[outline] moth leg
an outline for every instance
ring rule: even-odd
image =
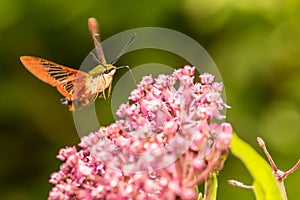
[[[73,103],[69,106],[69,111],[75,111],[75,107]]]
[[[108,99],[110,97],[112,86],[112,84],[110,84],[108,90]]]
[[[66,98],[61,98],[60,101],[63,105],[69,106],[69,110],[72,111],[76,110],[75,109],[75,108],[74,104],[72,100],[65,97]]]
[[[103,90],[102,93],[102,97],[106,100],[105,90]]]
[[[103,88],[102,93],[103,98],[106,100],[105,89],[107,88]],[[106,81],[103,75],[101,76],[103,80],[103,84],[106,85]]]

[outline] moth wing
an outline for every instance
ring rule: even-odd
[[[41,58],[30,56],[23,56],[19,58],[23,64],[26,68],[29,71],[35,76],[42,81],[51,85],[57,88],[57,89],[61,94],[69,99],[74,99],[72,98],[75,82],[77,83],[77,79],[79,79],[78,84],[85,82],[81,81],[91,75],[87,73],[67,67],[61,65]]]

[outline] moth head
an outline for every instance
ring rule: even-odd
[[[108,74],[113,75],[116,71],[117,68],[111,64],[100,64],[94,68],[93,69],[89,71],[89,75],[90,74],[94,76],[98,76],[100,74]]]
[[[104,72],[105,74],[114,75],[117,69],[118,68],[111,64],[106,64],[105,68],[106,66],[106,68]]]

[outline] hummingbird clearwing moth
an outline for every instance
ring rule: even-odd
[[[86,72],[74,69],[49,61],[45,59],[32,56],[21,56],[20,59],[25,68],[42,81],[49,84],[54,87],[65,97],[61,99],[61,103],[68,106],[70,111],[75,111],[75,104],[81,107],[83,107],[93,103],[98,96],[106,98],[105,91],[108,87],[108,98],[110,95],[113,77],[117,69],[124,68],[124,67],[128,68],[134,81],[135,80],[131,71],[128,66],[115,67],[114,65],[127,49],[136,36],[135,34],[125,45],[114,61],[110,64],[106,62],[101,43],[97,20],[94,18],[88,18],[88,27],[94,43],[98,57],[92,54],[93,58],[100,64],[88,72]]]

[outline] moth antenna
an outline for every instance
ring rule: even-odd
[[[130,73],[131,76],[136,86],[137,84],[137,83],[132,71],[129,66],[121,66],[116,69],[118,69],[127,68]]]
[[[91,51],[89,54],[92,55],[92,56],[96,63],[97,62],[98,63],[106,69],[108,68],[94,55]]]
[[[89,54],[91,55],[96,62],[102,65],[102,62],[93,54],[95,53],[90,52]]]
[[[113,61],[114,62],[110,63],[114,65],[121,57],[126,51],[136,37],[137,35],[135,32],[134,34],[124,46],[123,48],[118,55]]]

